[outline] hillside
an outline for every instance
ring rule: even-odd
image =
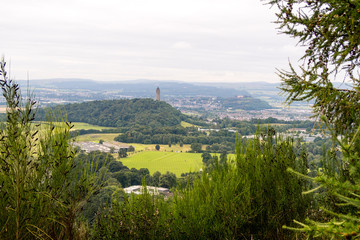
[[[52,111],[58,112],[56,111],[66,112],[68,120],[74,122],[83,122],[96,125],[110,127],[129,127],[138,125],[143,126],[155,127],[172,126],[178,125],[189,117],[185,116],[181,112],[165,102],[161,101],[155,101],[151,99],[123,99],[121,100],[113,100],[93,101],[63,105],[52,108]],[[49,108],[45,109],[39,109],[37,116],[38,120],[46,120],[46,112]]]

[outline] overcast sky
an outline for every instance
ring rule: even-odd
[[[294,40],[285,35],[280,35],[276,29],[274,11],[259,0],[107,0],[98,1],[86,0],[12,0],[1,3],[0,26],[0,54],[4,55],[7,61],[11,60],[11,76],[17,80],[26,79],[28,71],[30,79],[59,78],[81,78],[110,81],[143,79],[162,80],[174,80],[192,82],[231,82],[260,81],[277,82],[276,68],[287,68],[289,59],[296,64],[303,51]]]

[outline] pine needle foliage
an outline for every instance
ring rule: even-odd
[[[68,122],[64,122],[60,125],[49,122],[47,130],[41,130],[40,126],[34,123],[36,102],[30,97],[23,102],[18,84],[8,78],[5,68],[6,64],[4,58],[0,64],[0,83],[3,95],[7,103],[6,122],[1,125],[0,137],[0,239],[79,239],[81,231],[85,230],[85,225],[79,221],[79,213],[83,205],[89,197],[99,186],[94,177],[92,167],[83,169],[80,165],[75,165],[73,159],[76,152],[70,147],[69,134],[72,125]]]
[[[326,161],[330,162],[335,160],[342,163],[333,169],[336,171],[329,171],[321,169],[317,172],[317,176],[312,178],[312,181],[316,183],[318,187],[303,194],[312,194],[318,192],[319,190],[326,191],[328,195],[324,202],[325,203],[321,208],[327,217],[320,220],[307,219],[304,221],[293,220],[300,226],[296,228],[290,227],[284,227],[292,230],[307,233],[308,239],[360,239],[360,216],[359,212],[360,206],[360,178],[359,163],[360,161],[358,152],[359,140],[358,131],[359,133],[360,127],[353,139],[353,144],[349,145],[343,145],[341,141],[338,141],[343,155],[339,157],[333,156],[331,159],[328,154]],[[332,205],[331,201],[335,201],[336,205]],[[335,151],[333,149],[329,151]]]
[[[281,90],[287,95],[287,102],[314,100],[314,112],[317,117],[324,115],[329,123],[335,126],[336,133],[341,134],[349,139],[359,125],[360,110],[359,83],[359,61],[360,53],[359,49],[360,39],[360,2],[355,0],[266,0],[268,4],[278,9],[276,22],[281,32],[298,40],[299,45],[307,47],[302,58],[303,62],[297,71],[291,64],[289,70],[279,70],[279,75],[282,80]],[[337,78],[344,82],[343,88],[335,88],[332,82]],[[345,87],[347,82],[349,86]]]
[[[315,238],[322,239],[360,239],[360,217],[359,212],[360,204],[360,158],[360,110],[360,96],[359,92],[360,78],[359,74],[360,58],[360,1],[356,0],[272,0],[267,2],[278,9],[277,13],[279,29],[284,33],[298,39],[299,43],[307,48],[302,58],[304,62],[297,71],[291,65],[289,71],[280,71],[279,75],[282,80],[282,90],[287,96],[287,100],[289,104],[295,101],[314,101],[313,109],[320,122],[326,125],[338,147],[334,147],[324,156],[323,163],[324,169],[319,169],[317,176],[311,180],[320,186],[309,193],[313,193],[320,189],[328,192],[328,198],[336,199],[337,207],[324,204],[323,211],[333,218],[320,221],[308,220],[304,222],[295,220],[300,227],[296,229],[288,227],[287,228],[299,231],[306,232],[309,239]],[[341,89],[334,87],[333,81],[340,78],[350,86]]]

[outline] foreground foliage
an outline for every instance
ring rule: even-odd
[[[94,239],[140,239],[144,238],[157,239],[169,238],[174,239],[234,239],[255,237],[257,239],[289,239],[296,233],[282,229],[282,225],[291,224],[292,218],[304,219],[310,206],[310,196],[301,195],[307,186],[306,181],[298,178],[287,171],[288,166],[304,174],[307,174],[307,157],[294,147],[294,143],[290,139],[282,140],[269,133],[262,141],[259,137],[253,141],[238,143],[236,159],[231,163],[225,163],[214,162],[210,171],[205,171],[198,177],[193,178],[184,189],[176,191],[173,197],[165,201],[149,194],[127,196],[122,194],[113,198],[112,207],[102,213],[95,224]]]
[[[0,239],[87,239],[86,223],[79,220],[79,213],[86,201],[99,186],[93,175],[91,166],[84,168],[80,165],[75,165],[73,159],[75,154],[68,142],[71,123],[63,123],[61,127],[55,127],[55,124],[48,124],[46,131],[39,132],[39,125],[32,124],[35,115],[34,110],[35,102],[28,98],[23,105],[19,88],[17,84],[7,78],[4,59],[0,64],[1,88],[7,103],[7,120],[2,126],[0,136]]]
[[[279,27],[282,32],[295,38],[307,48],[302,58],[304,63],[296,70],[292,65],[289,71],[280,71],[279,75],[283,81],[282,89],[287,95],[287,101],[290,103],[294,101],[314,101],[314,112],[317,117],[324,115],[329,123],[333,124],[335,132],[345,136],[353,134],[359,125],[359,79],[359,61],[360,53],[359,49],[360,39],[360,2],[356,0],[347,1],[339,0],[272,0],[267,2],[279,9],[277,14]],[[344,82],[342,89],[334,87],[332,82],[337,79]]]
[[[337,207],[332,208],[328,205],[324,205],[323,209],[333,218],[329,221],[316,221],[308,219],[305,223],[299,222],[300,228],[295,230],[306,232],[309,238],[317,237],[324,239],[360,239],[360,216],[359,212],[360,204],[360,123],[360,96],[359,92],[360,82],[359,78],[360,54],[359,48],[360,42],[360,1],[356,0],[273,0],[267,2],[278,8],[278,23],[281,30],[292,37],[298,39],[299,43],[307,47],[303,57],[304,62],[297,71],[292,65],[289,71],[281,71],[279,75],[283,81],[282,89],[287,95],[287,102],[314,100],[314,112],[321,123],[325,124],[332,135],[333,141],[337,143],[339,147],[330,149],[330,155],[325,160],[329,165],[335,158],[341,163],[333,167],[333,171],[319,171],[316,177],[311,180],[320,185],[322,191],[329,192],[329,197],[337,201]],[[342,89],[334,87],[333,81],[340,78],[344,83]]]

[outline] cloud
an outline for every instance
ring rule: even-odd
[[[174,43],[172,46],[172,48],[177,49],[191,49],[191,47],[192,47],[190,43],[182,41],[181,41]]]
[[[37,0],[32,1],[14,0],[2,5],[2,13],[0,45],[5,56],[12,59],[13,67],[18,79],[26,78],[26,74],[29,70],[31,78],[74,77],[92,78],[98,80],[128,80],[140,78],[159,79],[171,79],[187,81],[222,81],[226,79],[233,81],[243,81],[251,79],[264,78],[273,81],[275,68],[287,65],[288,58],[297,59],[303,50],[295,46],[294,41],[285,36],[278,35],[275,25],[271,23],[275,18],[273,11],[259,1],[249,0],[201,0],[193,1],[143,0],[121,1],[110,0],[104,1],[67,0],[59,1]]]

